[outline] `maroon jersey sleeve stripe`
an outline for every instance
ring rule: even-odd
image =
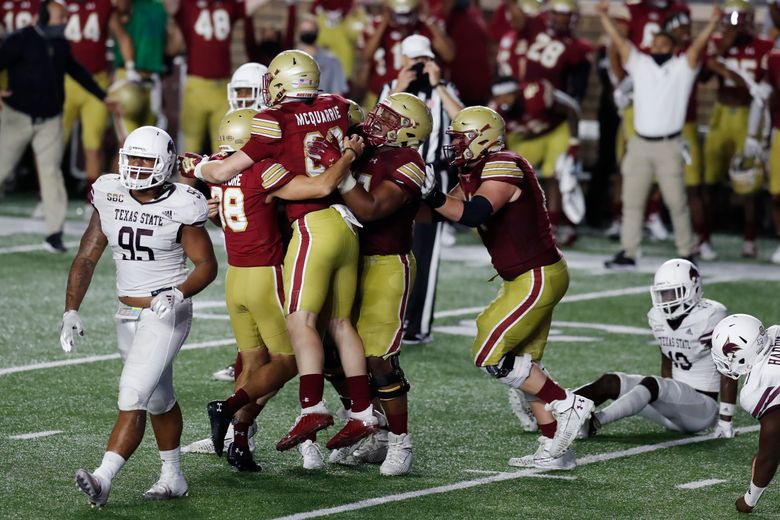
[[[773,402],[780,392],[780,387],[775,387],[774,391],[770,394],[766,401],[763,405],[758,415],[754,416],[759,419],[765,414],[766,410]]]
[[[757,417],[760,411],[767,399],[770,393],[775,387],[768,387],[764,392],[761,397],[756,406],[751,414],[755,417]]]

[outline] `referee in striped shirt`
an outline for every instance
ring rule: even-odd
[[[433,127],[430,136],[419,150],[427,165],[435,171],[442,190],[446,192],[449,186],[448,163],[444,155],[444,146],[449,144],[449,137],[446,133],[452,118],[464,107],[453,84],[441,78],[441,69],[436,63],[429,39],[421,35],[411,35],[401,42],[401,69],[397,78],[384,86],[379,96],[380,102],[392,93],[406,92],[417,96],[425,102],[432,114]],[[415,283],[407,309],[404,339],[405,343],[427,343],[431,341],[431,328],[441,247],[441,235],[445,223],[418,223],[414,227],[413,252],[417,262],[417,273]]]

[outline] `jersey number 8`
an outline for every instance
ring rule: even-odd
[[[248,225],[244,207],[244,195],[239,187],[231,187],[223,189],[219,187],[211,187],[211,196],[219,199],[219,209],[218,211],[223,228],[228,227],[231,231],[239,233],[245,231]]]

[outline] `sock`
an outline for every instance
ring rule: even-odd
[[[111,482],[125,464],[126,460],[116,452],[106,451],[102,460],[101,465],[92,473],[96,476],[106,481]]]
[[[389,431],[397,435],[403,434],[408,432],[408,413],[404,412],[403,413],[391,414],[387,414],[387,418],[388,426]]]
[[[226,400],[226,404],[227,412],[230,416],[234,415],[237,411],[250,402],[251,400],[246,392],[241,387],[232,395]]]
[[[651,397],[650,389],[642,385],[637,385],[632,389],[614,402],[597,413],[597,417],[602,426],[616,421],[620,419],[638,414],[642,409],[650,403]]]
[[[241,353],[237,353],[236,358],[234,364],[234,381],[237,381],[243,369],[243,365],[242,358],[240,354]]]
[[[541,400],[547,403],[558,400],[566,399],[566,391],[558,385],[550,378],[548,378],[541,389],[536,395]]]
[[[248,432],[251,425],[241,421],[235,420],[233,421],[234,433],[234,442],[236,446],[244,448],[248,448]]]
[[[167,451],[160,450],[160,455],[162,462],[162,467],[161,474],[170,473],[177,474],[181,472],[180,463],[180,447],[177,447],[171,450],[165,450]]]
[[[348,387],[349,394],[352,400],[351,411],[354,413],[358,413],[368,408],[371,403],[371,394],[369,384],[369,379],[368,375],[348,377],[346,379]]]
[[[299,401],[302,409],[313,406],[322,401],[324,390],[324,378],[323,374],[308,374],[300,376],[299,389]]]
[[[553,422],[545,424],[539,424],[539,429],[543,436],[549,438],[553,438],[557,429],[557,421],[553,421]]]
[[[755,241],[757,235],[756,222],[746,222],[744,225],[743,235],[745,241]]]

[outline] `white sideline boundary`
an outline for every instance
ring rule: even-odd
[[[79,358],[75,358],[53,361],[0,369],[0,377],[11,374],[22,372],[67,366],[86,364],[109,360],[117,359],[121,358],[118,352],[112,354],[91,356]],[[227,339],[213,340],[186,344],[182,346],[181,350],[194,350],[235,344],[235,338],[225,338]]]
[[[675,486],[678,489],[690,490],[697,489],[714,485],[727,482],[727,480],[719,479],[707,479],[703,480],[695,481]]]
[[[515,472],[506,472],[487,477],[458,482],[451,484],[367,499],[337,506],[279,517],[273,520],[302,520],[312,518],[317,518],[397,502],[455,491],[542,474],[550,470],[529,469]],[[587,456],[577,459],[578,466],[583,466],[599,462],[634,456],[674,447],[704,442],[715,439],[712,435],[690,437],[649,445],[640,446],[628,449]],[[735,429],[736,433],[746,433],[758,431],[760,426],[754,425]]]
[[[61,430],[52,430],[48,431],[44,431],[32,433],[13,435],[8,437],[9,439],[14,440],[30,440],[54,435],[59,434],[64,432]]]

